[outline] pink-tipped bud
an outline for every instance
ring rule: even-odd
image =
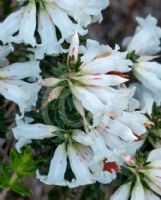
[[[124,154],[123,159],[127,165],[131,166],[135,166],[135,162],[134,158],[129,155],[125,155]]]
[[[78,60],[79,48],[79,36],[77,32],[73,35],[73,36],[69,50],[68,59],[68,65],[69,63],[70,65],[69,61],[70,62],[73,62],[71,64],[76,64]],[[71,61],[70,60],[70,58],[73,58],[73,60]]]

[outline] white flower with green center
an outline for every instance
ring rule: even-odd
[[[72,36],[76,30],[82,35],[86,34],[87,30],[83,29],[92,22],[101,21],[102,18],[101,11],[106,8],[109,4],[109,0],[92,0],[88,1],[84,0],[76,0],[78,1],[70,0],[30,0],[17,11],[8,16],[0,25],[0,39],[4,44],[13,42],[18,43],[23,43],[31,45],[33,47],[37,47],[35,52],[36,58],[42,59],[45,54],[51,55],[52,54],[58,54],[64,51],[61,45],[64,41],[70,42]],[[37,31],[40,37],[40,44],[38,45],[38,41],[36,38],[36,33]],[[57,36],[57,28],[60,32],[60,37]],[[38,24],[36,24],[36,16],[38,16]]]
[[[32,78],[39,80],[41,79],[40,74],[39,62],[32,60],[34,61],[30,61],[22,63],[18,63],[12,64],[8,66],[0,68],[0,94],[4,96],[7,99],[16,103],[19,107],[21,113],[24,114],[24,111],[28,111],[31,110],[32,106],[35,106],[37,99],[38,95],[37,95],[41,87],[39,83],[37,81],[31,82],[24,81],[23,79]]]
[[[161,195],[161,156],[161,148],[151,151],[147,159],[143,158],[142,157],[141,155],[136,158],[135,159],[129,156],[124,157],[127,167],[127,169],[130,170],[133,175],[136,176],[134,180],[136,180],[134,186],[131,181],[123,185],[111,196],[110,200],[119,200],[121,195],[121,200],[129,200],[127,199],[134,200],[157,200],[161,199],[156,195]]]
[[[134,61],[134,65],[132,67],[133,72],[135,76],[137,79],[141,84],[135,84],[136,88],[136,97],[140,100],[143,111],[148,112],[146,113],[151,114],[152,110],[152,108],[154,101],[159,107],[161,104],[161,64],[158,63],[152,60],[158,56],[154,55],[159,52],[161,49],[160,43],[161,35],[161,28],[157,26],[157,19],[156,19],[150,15],[145,18],[145,19],[138,17],[137,20],[138,24],[139,24],[134,35],[134,36],[129,39],[127,39],[127,50],[129,53],[129,58],[130,58]]]
[[[69,52],[65,74],[60,77],[53,77],[42,80],[42,85],[47,87],[54,88],[49,96],[48,100],[51,101],[59,97],[60,94],[63,87],[68,86],[70,89],[73,96],[73,100],[76,108],[84,119],[84,109],[88,111],[92,114],[93,118],[94,126],[96,126],[101,121],[101,117],[105,110],[107,106],[115,105],[119,109],[123,109],[128,107],[130,101],[134,101],[132,98],[135,92],[134,88],[129,89],[127,88],[121,88],[121,84],[125,83],[128,80],[123,73],[130,71],[129,65],[132,65],[132,62],[126,58],[126,52],[119,52],[118,47],[114,50],[107,45],[101,45],[95,41],[87,40],[86,50],[80,60],[78,55],[79,51],[79,40],[77,32],[73,38]],[[116,89],[117,86],[120,89]]]

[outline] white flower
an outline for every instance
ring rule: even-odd
[[[147,119],[141,112],[137,111],[129,111],[127,110],[118,112],[114,110],[110,110],[112,111],[106,113],[102,122],[102,123],[99,128],[99,133],[100,131],[104,138],[104,140],[109,149],[122,149],[123,152],[131,152],[132,154],[133,155],[143,142],[142,138],[141,136],[146,133],[146,129],[144,124],[146,123]],[[130,146],[133,145],[133,148],[131,149],[130,150]],[[141,142],[136,142],[139,141]]]
[[[64,142],[63,144],[58,146],[55,152],[53,159],[51,160],[49,172],[47,176],[41,176],[39,172],[37,172],[37,178],[41,181],[49,185],[62,185],[66,186],[66,185],[71,188],[76,187],[83,185],[94,183],[95,181],[89,169],[89,168],[85,162],[84,157],[80,154],[82,153],[80,149],[78,149],[76,145],[70,144],[68,146],[66,150],[66,148]],[[74,177],[71,181],[65,180],[65,178],[64,178],[67,166],[67,157],[69,158],[70,166],[74,174],[75,178]]]
[[[139,111],[135,111],[131,112],[124,111],[123,113],[122,111],[122,115],[118,117],[118,120],[130,128],[132,132],[138,136],[140,136],[146,133],[145,122],[146,124],[147,119],[143,113]]]
[[[38,170],[37,172],[37,177],[43,182],[50,185],[54,184],[55,185],[66,185],[72,188],[80,185],[84,185],[94,183],[96,180],[91,172],[89,167],[89,163],[93,157],[93,153],[90,146],[93,142],[91,138],[87,134],[80,130],[72,130],[69,135],[67,131],[62,132],[59,128],[51,125],[35,124],[28,124],[23,121],[22,118],[17,118],[17,127],[13,128],[13,133],[15,137],[18,141],[16,145],[17,150],[20,152],[21,148],[25,145],[32,142],[32,140],[42,140],[46,138],[59,137],[64,142],[58,145],[55,152],[52,160],[51,160],[49,172],[47,176],[41,176]],[[64,177],[67,167],[67,158],[68,156],[70,166],[75,176],[71,181],[66,180]],[[69,141],[66,143],[67,139]]]
[[[97,126],[101,122],[102,116],[107,106],[115,105],[119,109],[123,108],[127,108],[131,101],[134,103],[132,97],[135,92],[135,88],[122,88],[120,87],[124,82],[128,81],[123,73],[130,71],[129,65],[132,65],[131,61],[126,59],[126,52],[124,53],[118,51],[118,46],[114,51],[107,45],[101,45],[95,41],[87,40],[86,50],[81,58],[81,64],[77,63],[79,62],[78,54],[79,50],[79,40],[78,35],[79,34],[75,33],[71,45],[68,56],[67,63],[67,71],[64,77],[55,77],[46,79],[42,81],[42,85],[49,87],[57,87],[57,83],[63,85],[63,82],[68,84],[74,99],[76,107],[79,103],[79,109],[76,108],[81,115],[85,119],[83,112],[83,108],[91,113],[93,117],[93,126]],[[121,89],[113,88],[117,86]]]
[[[91,147],[94,153],[94,157],[92,161],[92,162],[96,163],[102,160],[106,159],[110,161],[115,161],[115,158],[112,158],[112,154],[110,150],[107,147],[105,143],[104,139],[99,131],[95,129],[93,129],[89,134],[93,142],[93,145],[92,143]],[[109,159],[114,159],[112,160]]]
[[[60,185],[59,181],[62,180],[63,185],[66,185],[71,188],[77,187],[83,185],[91,184],[95,182],[96,181],[91,173],[86,159],[88,153],[89,155],[90,151],[91,150],[87,148],[81,145],[80,147],[78,144],[69,144],[66,150],[65,145],[66,147],[65,143],[62,143],[64,144],[58,146],[56,150],[53,158],[51,162],[49,172],[47,176],[41,176],[38,172],[37,174],[37,178],[38,178],[43,182],[49,185]],[[62,164],[67,162],[65,161],[68,157],[71,169],[73,172],[75,177],[71,181],[65,180],[64,176],[66,171],[67,166],[65,163],[65,168]],[[62,154],[55,153],[61,148],[63,148],[63,150]],[[60,161],[60,155],[64,158]],[[64,169],[60,169],[61,166]],[[58,157],[56,161],[56,159],[57,155]],[[92,157],[92,155],[89,156]]]
[[[153,59],[158,56],[153,56],[161,50],[160,44],[161,34],[161,28],[157,26],[157,20],[153,17],[150,15],[145,19],[141,18],[137,18],[139,25],[136,30],[136,32],[132,38],[127,46],[127,51],[128,49],[129,54],[134,60],[134,64],[132,67],[133,72],[136,78],[142,85],[142,86],[137,84],[137,86],[136,95],[141,102],[141,106],[143,110],[149,114],[151,114],[152,110],[152,108],[154,101],[159,107],[161,104],[161,66],[158,62],[150,61]]]
[[[70,1],[62,0],[42,0],[38,1],[34,0],[29,0],[27,4],[23,6],[17,11],[8,16],[0,25],[0,39],[4,44],[13,42],[18,43],[23,43],[31,45],[33,47],[37,47],[35,53],[36,57],[40,59],[44,58],[44,53],[49,55],[62,53],[63,51],[61,44],[65,39],[68,43],[70,41],[72,36],[76,30],[82,35],[86,34],[88,32],[83,29],[92,22],[101,21],[102,18],[101,11],[106,8],[109,4],[109,0],[99,0],[91,1],[79,0],[75,2],[74,0]],[[37,45],[37,41],[35,35],[37,31],[41,40],[41,44]],[[60,40],[58,38],[56,32],[56,28],[58,28],[61,34]],[[36,24],[36,18],[38,15],[38,24]]]
[[[59,145],[55,151],[54,156],[51,161],[50,166],[49,172],[47,177],[45,176],[41,176],[38,170],[36,175],[39,180],[40,178],[40,181],[45,183],[48,184],[52,184],[56,185],[65,186],[67,185],[67,182],[64,177],[65,175],[66,170],[67,166],[67,155],[66,151],[65,144],[61,144],[63,145]]]
[[[19,141],[16,143],[16,147],[19,152],[20,152],[20,149],[25,145],[29,143],[31,143],[32,140],[41,140],[47,138],[53,137],[55,136],[54,133],[55,132],[59,130],[57,127],[48,125],[38,124],[28,124],[23,121],[21,117],[17,117],[16,119],[17,127],[16,127],[12,129],[13,131],[14,137]]]
[[[132,38],[131,37],[127,48],[129,53],[130,52],[135,51],[136,54],[140,56],[143,55],[154,55],[160,51],[161,50],[160,46],[161,32],[161,28],[157,26],[157,19],[153,17],[150,15],[149,15],[144,19],[138,16],[136,19],[139,25],[136,29],[136,32]]]
[[[161,195],[161,158],[160,160],[161,152],[161,148],[154,150],[150,152],[148,158],[143,160],[143,157],[139,157],[140,155],[135,159],[131,157],[128,156],[124,157],[127,167],[136,177],[136,182],[133,188],[133,190],[132,188],[132,181],[126,184],[121,186],[112,196],[109,200],[118,200],[120,196],[124,195],[122,196],[125,197],[121,199],[126,200],[130,198],[130,200],[138,200],[136,199],[143,200],[150,200],[154,199],[155,200],[159,200],[160,198],[156,195]],[[132,190],[131,196],[130,194],[131,188]]]
[[[161,64],[160,64],[156,62],[148,61],[144,60],[146,61],[141,61],[135,65],[134,64],[133,71],[133,72],[135,76],[142,84],[150,94],[148,95],[149,97],[147,101],[150,100],[146,106],[149,112],[150,112],[152,105],[151,106],[152,99],[157,103],[158,107],[159,106],[161,105]],[[144,94],[146,92],[145,90]],[[150,97],[152,96],[152,98]]]
[[[27,82],[21,79],[29,78],[40,79],[40,73],[39,62],[32,60],[34,61],[30,61],[22,63],[18,63],[12,64],[8,66],[0,68],[0,92],[5,98],[14,102],[18,105],[22,114],[24,114],[24,111],[26,111],[30,110],[32,106],[35,106],[37,99],[37,95],[40,89],[40,86],[37,81],[33,82]]]
[[[123,200],[128,200],[130,197],[130,200],[157,200],[161,199],[156,195],[161,195],[161,181],[160,177],[161,173],[161,158],[160,160],[161,152],[161,148],[151,151],[145,163],[141,163],[141,162],[129,157],[126,157],[125,160],[128,166],[128,168],[136,177],[136,181],[134,187],[132,188],[132,181],[129,182],[123,185],[111,196],[110,200],[119,200],[120,198]],[[131,188],[132,189],[132,193],[131,190]]]
[[[136,91],[135,95],[138,100],[139,98],[141,108],[143,112],[148,113],[149,115],[153,112],[152,111],[154,100],[154,98],[150,91],[144,87],[144,86],[139,83],[134,83],[136,84],[131,84],[131,86],[135,86],[136,87]]]
[[[77,129],[71,130],[69,134],[68,131],[64,131],[56,127],[51,125],[35,124],[31,124],[25,123],[22,119],[22,117],[18,117],[16,120],[17,124],[17,127],[13,128],[13,133],[15,137],[18,141],[15,146],[20,153],[21,148],[34,140],[42,140],[46,138],[52,138],[59,137],[62,142],[58,145],[56,149],[53,157],[50,163],[49,171],[47,175],[40,175],[40,171],[37,171],[37,178],[41,181],[49,185],[60,185],[67,186],[71,188],[76,187],[83,185],[95,183],[97,181],[103,183],[109,183],[116,178],[116,173],[119,173],[119,168],[115,163],[105,162],[105,159],[114,160],[113,156],[108,149],[103,154],[103,151],[99,145],[103,144],[103,138],[102,143],[97,140],[98,133],[96,137],[86,133]],[[65,173],[67,169],[68,164],[69,164],[74,176],[71,181],[65,178]],[[67,158],[69,159],[69,162],[67,165]],[[96,144],[93,143],[96,142]]]
[[[81,151],[76,148],[77,147],[73,145],[69,145],[68,150],[68,155],[70,163],[71,168],[75,176],[75,179],[74,177],[70,183],[68,180],[67,185],[72,188],[74,187],[78,187],[79,185],[83,185],[90,184],[95,182],[95,180],[92,175],[89,168],[82,155],[81,156]]]

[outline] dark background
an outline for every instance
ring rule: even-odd
[[[138,16],[145,17],[149,14],[153,15],[154,16],[158,19],[159,24],[161,27],[161,0],[111,0],[110,8],[109,6],[103,13],[104,14],[104,18],[101,24],[97,24],[93,25],[90,26],[90,30],[89,37],[93,39],[95,39],[103,43],[107,43],[113,46],[116,44],[121,44],[122,41],[125,37],[133,35],[136,25],[135,17]]]

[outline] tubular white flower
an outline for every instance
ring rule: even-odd
[[[113,134],[117,136],[122,138],[123,140],[128,142],[133,141],[137,139],[132,132],[132,130],[127,126],[122,123],[116,119],[114,120],[109,119],[108,122],[109,130],[110,134]]]
[[[81,0],[77,1],[77,2],[73,0],[69,2],[69,0],[54,0],[57,5],[63,9],[67,11],[67,14],[68,12],[71,17],[72,15],[74,19],[81,25],[86,27],[89,24],[93,22],[99,21],[103,20],[102,19],[101,11],[106,8],[109,4],[109,0],[99,0],[101,1],[95,0],[88,0],[90,1]],[[83,9],[83,13],[82,11]]]
[[[22,114],[24,114],[24,111],[29,111],[33,105],[34,106],[35,106],[37,99],[37,95],[41,87],[37,82],[28,83],[28,82],[22,80],[20,79],[29,78],[40,79],[40,73],[39,62],[35,61],[28,61],[30,62],[21,63],[17,63],[10,65],[6,67],[2,67],[0,70],[0,93],[7,99],[15,102],[19,107]]]
[[[134,156],[139,149],[143,146],[146,140],[146,137],[142,137],[144,138],[140,138],[132,143],[126,144],[124,144],[124,149],[125,147],[123,154],[121,155],[124,155],[128,153],[129,155]]]
[[[49,185],[53,184],[54,185],[66,186],[67,185],[67,181],[64,179],[65,173],[67,166],[67,155],[65,147],[65,144],[60,144],[55,151],[54,156],[51,161],[50,166],[50,168],[47,176],[41,176],[38,170],[36,176],[41,182],[42,182]]]
[[[89,24],[97,21],[101,21],[102,18],[101,11],[106,8],[109,4],[109,0],[98,0],[92,1],[78,0],[77,2],[73,1],[63,0],[42,0],[38,1],[34,0],[29,0],[27,4],[23,6],[17,11],[7,17],[5,21],[0,24],[1,31],[0,32],[0,39],[4,44],[13,42],[18,43],[23,43],[31,45],[33,47],[37,47],[35,51],[35,56],[39,59],[43,59],[44,54],[52,55],[50,54],[58,54],[64,51],[61,44],[64,40],[70,42],[73,34],[77,31],[82,35],[86,34],[88,32],[83,28],[86,28]],[[35,34],[37,31],[41,39],[41,44],[37,45]],[[58,28],[61,34],[61,37],[59,41],[56,32],[56,27]],[[38,16],[38,24],[36,24],[36,16]],[[36,1],[39,5],[37,8]],[[72,22],[74,18],[75,22]]]
[[[88,92],[89,91],[82,87],[72,86],[71,86],[70,88],[73,95],[81,102],[85,109],[89,111],[95,116],[101,116],[101,114],[102,114],[104,110],[104,106],[102,102],[92,93]]]
[[[19,32],[16,38],[12,37],[10,41],[11,42],[15,42],[19,43],[23,42],[27,44],[29,44],[33,47],[35,47],[36,43],[36,40],[34,36],[36,28],[36,7],[35,0],[30,0],[26,7],[25,8],[23,13],[22,16],[19,26]]]
[[[40,9],[41,9],[39,13],[38,26],[38,32],[41,38],[41,42],[42,44],[37,47],[35,51],[35,57],[39,59],[43,59],[45,53],[49,55],[53,54],[57,54],[56,55],[63,52],[61,45],[56,36],[56,30],[54,25],[51,21],[51,19],[47,11],[40,5]]]
[[[157,26],[157,19],[153,17],[150,15],[149,15],[144,19],[138,16],[136,19],[139,25],[136,30],[136,32],[134,36],[132,37],[130,42],[128,45],[128,50],[129,52],[136,51],[134,52],[138,55],[154,55],[160,51],[161,50],[160,46],[161,32],[161,28]]]
[[[125,112],[125,111],[121,114],[123,115],[118,117],[120,118],[118,118],[120,122],[121,122],[127,126],[131,129],[133,133],[139,136],[144,134],[146,133],[146,129],[144,124],[146,123],[147,119],[144,114],[139,111],[129,112]]]
[[[118,75],[108,75],[102,74],[98,75],[92,74],[93,75],[88,74],[90,75],[85,75],[81,77],[75,77],[72,79],[77,80],[81,82],[86,85],[97,86],[95,85],[99,86],[103,86],[102,87],[107,85],[112,86],[116,86],[128,81],[129,80],[121,77],[116,76]]]
[[[88,91],[91,92],[99,98],[105,105],[110,106],[114,106],[119,109],[123,110],[129,107],[130,101],[134,100],[132,99],[132,95],[133,97],[135,91],[134,88],[129,89],[129,88],[120,89],[116,89],[111,87],[106,86],[106,88],[102,87],[87,87]]]
[[[116,48],[114,50],[112,49],[107,45],[101,45],[95,41],[87,40],[86,49],[87,47],[87,49],[84,55],[81,60],[83,61],[83,63],[80,68],[81,72],[87,74],[104,74],[113,71],[122,72],[122,73],[130,71],[130,69],[128,66],[132,65],[132,63],[130,60],[126,59],[127,53],[128,52],[119,52],[119,48],[117,45]],[[95,46],[95,48],[92,47]],[[101,50],[101,52],[98,51]],[[97,48],[96,50],[94,49]]]
[[[79,148],[79,145],[69,144],[67,147],[67,152],[65,149],[65,144],[62,144],[57,147],[56,151],[52,160],[50,164],[50,167],[49,172],[47,176],[41,176],[38,172],[37,174],[37,178],[38,178],[43,182],[50,185],[54,184],[55,185],[66,185],[71,188],[77,187],[81,185],[84,185],[93,183],[96,181],[93,176],[88,167],[86,158],[90,153],[90,149],[89,149],[85,147],[85,149],[81,144],[81,148]],[[71,181],[65,180],[64,181],[64,176],[67,166],[66,160],[68,156],[70,164],[70,165],[75,177]],[[63,150],[61,156],[58,153],[58,148],[59,150],[63,148]],[[57,170],[59,170],[59,174],[58,172]],[[85,151],[85,153],[82,152]],[[62,167],[62,172],[61,170]]]
[[[78,129],[74,130],[73,133],[72,138],[79,143],[84,144],[82,145],[87,145],[88,146],[93,144],[92,138],[84,132]]]
[[[152,107],[154,102],[159,106],[161,105],[161,66],[159,63],[151,61],[152,60],[158,56],[153,56],[161,50],[160,44],[161,34],[161,28],[157,26],[157,20],[149,14],[146,19],[141,18],[137,18],[139,25],[136,30],[136,32],[127,46],[127,49],[130,55],[135,54],[134,56],[136,60],[135,61],[134,65],[132,67],[133,72],[137,80],[138,79],[140,83],[141,81],[142,86],[137,84],[136,96],[141,102],[141,106],[144,112],[146,112],[150,115],[152,111]]]
[[[141,112],[137,111],[122,111],[118,113],[114,110],[110,110],[112,111],[106,113],[103,120],[102,125],[102,130],[104,133],[104,137],[106,138],[107,136],[107,142],[109,143],[108,137],[111,135],[122,139],[122,143],[124,141],[128,143],[131,142],[133,142],[138,139],[138,136],[140,136],[146,133],[146,129],[144,124],[146,123],[147,119]],[[106,133],[107,131],[107,135],[106,137]]]
[[[46,138],[55,137],[54,132],[60,130],[57,127],[53,126],[46,125],[40,124],[28,124],[23,121],[20,117],[17,117],[16,121],[17,125],[16,127],[12,129],[13,131],[14,136],[18,141],[16,145],[17,150],[20,152],[21,148],[25,145],[29,143],[33,140],[41,140]]]
[[[150,115],[152,112],[153,105],[154,101],[154,97],[152,96],[151,92],[142,85],[140,83],[136,83],[131,85],[136,87],[136,95],[135,93],[136,98],[140,101],[140,106],[143,112],[148,113]]]
[[[21,9],[13,13],[6,18],[3,22],[3,23],[0,24],[0,40],[5,44],[10,42],[13,34],[19,31],[19,27],[23,14],[23,13],[25,9],[23,8],[21,8]]]
[[[38,79],[40,79],[41,76],[40,75],[41,70],[40,70],[39,66],[39,62],[35,60],[32,60],[27,62],[21,63],[15,63],[10,65],[3,68],[1,68],[0,75],[0,76],[5,78],[10,77],[14,79],[14,78],[17,79],[23,79],[27,77],[34,77]]]
[[[94,153],[94,155],[93,162],[96,163],[100,161],[101,160],[106,159],[111,161],[115,161],[114,160],[110,160],[112,156],[111,157],[111,153],[110,151],[106,146],[104,139],[101,134],[102,133],[100,133],[95,129],[93,129],[89,134],[93,142],[93,143],[94,144],[90,145]]]
[[[88,184],[94,183],[96,181],[93,178],[91,173],[87,165],[88,164],[85,164],[83,159],[79,151],[75,148],[74,149],[74,145],[69,145],[68,148],[68,155],[70,163],[71,168],[75,176],[76,177],[72,179],[72,181],[67,183],[68,186],[72,188],[75,187]]]
[[[158,106],[161,105],[161,64],[160,64],[156,62],[151,62],[143,61],[135,65],[133,71],[136,77],[142,84],[151,94],[154,100],[157,104]]]

